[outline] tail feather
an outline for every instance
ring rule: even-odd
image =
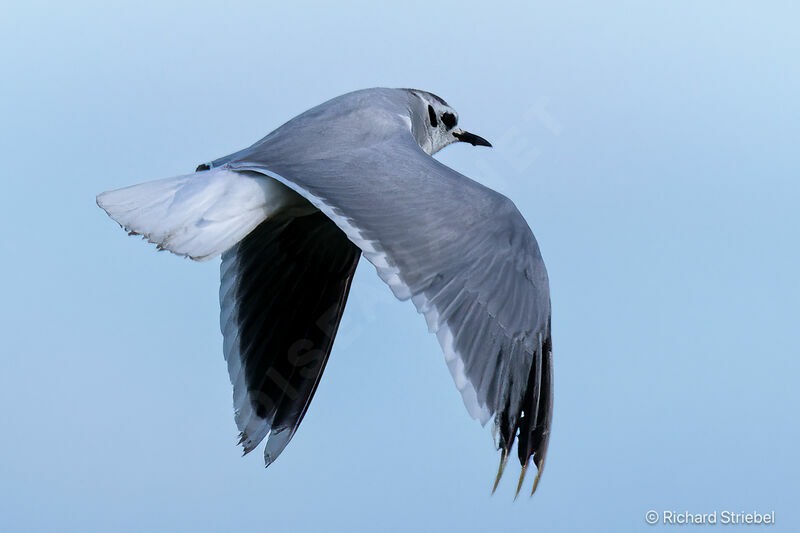
[[[231,171],[224,166],[204,171],[202,165],[196,173],[147,182],[102,193],[97,196],[97,203],[113,219],[133,235],[140,235],[160,248],[201,261],[210,260],[233,246],[265,220],[280,211],[289,209],[314,210],[310,205],[296,193],[275,180],[261,174]]]

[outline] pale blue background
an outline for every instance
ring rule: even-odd
[[[0,201],[2,301],[0,308],[0,530],[7,531],[450,531],[646,531],[645,511],[776,511],[777,531],[798,531],[798,343],[800,51],[796,2],[526,2],[502,9],[487,2],[401,2],[380,8],[372,2],[331,7],[293,3],[158,2],[111,6],[104,2],[3,3],[0,7]],[[246,146],[296,114],[341,92],[375,85],[424,88],[444,97],[461,113],[461,124],[495,142],[494,151],[455,145],[439,155],[441,160],[512,197],[535,231],[551,274],[555,354],[555,415],[546,471],[536,497],[511,503],[518,467],[511,464],[497,495],[489,497],[497,460],[489,431],[468,418],[436,342],[410,304],[397,303],[367,263],[361,263],[329,366],[303,426],[278,462],[264,471],[260,449],[243,460],[236,446],[230,391],[218,328],[218,261],[201,265],[166,254],[126,235],[93,204],[96,192],[192,170],[197,164]]]

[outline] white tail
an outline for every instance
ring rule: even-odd
[[[275,213],[291,207],[310,206],[302,197],[279,182],[262,174],[237,172],[221,167],[206,171],[148,182],[102,193],[97,196],[97,203],[113,219],[131,233],[140,235],[161,248],[200,261],[208,260],[220,254],[237,243],[263,221]]]

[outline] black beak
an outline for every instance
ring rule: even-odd
[[[457,131],[453,132],[453,136],[461,142],[465,142],[469,143],[474,146],[483,146],[492,147],[491,143],[485,139],[477,135],[464,131]]]

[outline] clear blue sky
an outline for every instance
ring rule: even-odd
[[[148,2],[112,7],[105,2],[27,3],[0,7],[0,177],[0,274],[2,278],[0,385],[0,529],[7,531],[346,531],[646,531],[645,511],[776,511],[776,531],[798,531],[798,378],[800,138],[800,11],[793,2],[524,2],[501,9],[487,2],[404,2],[381,8],[370,2],[329,7],[300,3]],[[443,162],[512,197],[537,234],[551,277],[555,355],[555,414],[547,467],[537,497],[511,503],[518,467],[510,466],[497,494],[489,496],[497,461],[490,432],[468,418],[436,342],[410,304],[397,303],[366,262],[360,266],[330,363],[307,417],[286,452],[266,471],[259,451],[240,459],[218,323],[218,261],[201,265],[169,255],[124,234],[93,202],[101,190],[191,171],[197,164],[246,146],[301,111],[340,93],[371,86],[416,87],[438,93],[459,111],[463,126],[493,141],[493,151],[454,145],[438,155]]]

